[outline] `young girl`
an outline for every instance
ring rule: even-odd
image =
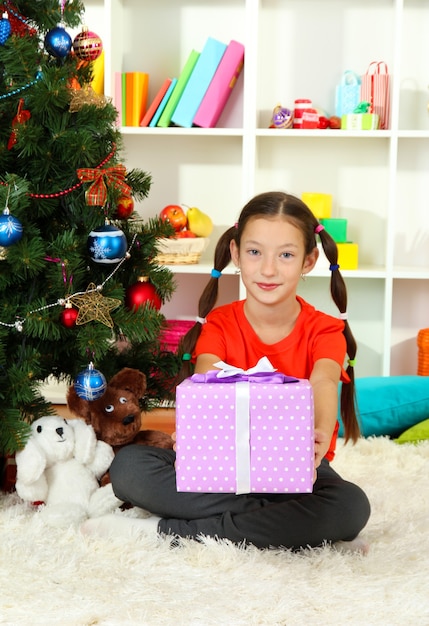
[[[262,548],[273,546],[298,549],[330,542],[366,551],[366,544],[357,537],[371,514],[367,497],[359,487],[342,479],[330,466],[335,453],[338,425],[337,419],[338,385],[342,380],[341,409],[346,439],[355,442],[359,435],[354,406],[354,364],[356,345],[348,324],[346,312],[347,298],[345,285],[339,270],[336,244],[304,203],[293,196],[278,191],[257,195],[243,208],[237,224],[224,233],[216,247],[214,268],[207,286],[200,299],[197,323],[184,338],[181,347],[183,362],[182,379],[191,373],[190,360],[199,374],[215,368],[215,363],[221,361],[246,369],[254,366],[261,357],[267,356],[274,367],[285,374],[310,380],[313,389],[315,412],[315,480],[312,494],[213,494],[176,492],[175,452],[136,445],[121,448],[109,470],[116,497],[153,512],[153,517],[138,520],[116,515],[90,520],[85,524],[84,532],[109,535],[116,532],[139,529],[197,539],[201,535],[228,539],[237,543],[249,543]],[[298,281],[313,269],[318,257],[316,234],[320,239],[330,264],[332,297],[340,312],[339,320],[320,312],[297,295]],[[222,270],[232,261],[240,271],[246,290],[246,299],[214,309]],[[347,354],[348,360],[347,372],[342,368]]]

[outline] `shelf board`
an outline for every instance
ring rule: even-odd
[[[385,268],[377,267],[366,266],[362,266],[355,270],[341,269],[341,273],[344,278],[355,278],[360,279],[364,278],[375,279],[386,279],[386,272]],[[307,275],[309,278],[314,277],[323,277],[330,278],[330,271],[327,269],[321,269],[316,267],[312,272]]]
[[[142,127],[127,126],[119,128],[123,135],[135,135],[176,136],[199,137],[242,137],[244,133],[243,128],[204,128],[194,127],[190,128],[174,127],[163,128],[157,127]]]
[[[362,267],[356,270],[342,270],[342,275],[346,278],[361,278],[382,279],[386,279],[386,271],[384,268]],[[201,262],[203,263],[189,264],[177,264],[167,265],[168,269],[177,274],[210,274],[212,268],[212,264]],[[310,278],[329,278],[330,274],[329,270],[315,268],[308,276]],[[234,265],[231,264],[223,270],[222,275],[239,275]],[[429,271],[425,273],[429,274]]]
[[[340,271],[344,278],[369,279],[386,279],[390,273],[386,269],[381,267],[362,266],[355,270],[349,270],[345,269]],[[425,280],[429,279],[429,268],[403,267],[397,267],[392,270],[391,275],[393,279],[404,279]],[[204,262],[191,264],[174,264],[165,266],[174,273],[179,274],[210,274],[212,268],[212,264]],[[315,268],[308,276],[309,279],[314,278],[330,278],[330,272],[326,269]],[[223,270],[222,275],[240,275],[232,264]]]
[[[203,263],[185,264],[176,264],[166,265],[166,267],[176,274],[205,274],[209,275],[214,265],[208,263],[202,262]],[[231,264],[222,271],[223,275],[238,275],[237,271],[235,266]]]
[[[429,137],[429,130],[400,130],[397,132],[398,138],[411,139],[428,139]]]
[[[359,131],[348,130],[316,129],[312,130],[256,128],[250,134],[254,133],[255,137],[277,138],[290,138],[351,139],[388,139],[394,135],[393,131],[389,130]],[[240,137],[244,136],[245,132],[243,128],[201,128],[194,127],[190,128],[174,127],[163,128],[157,127],[144,127],[125,126],[120,128],[122,135],[145,135],[166,136],[207,137]],[[400,131],[397,133],[398,137],[409,138],[429,138],[429,131],[415,131]]]
[[[258,128],[253,131],[256,137],[263,137],[272,139],[287,138],[293,138],[348,139],[387,139],[396,136],[400,139],[429,139],[429,130],[401,130],[397,131],[387,130],[361,131],[346,130],[318,129],[311,130]],[[190,128],[174,127],[163,128],[137,127],[126,126],[120,128],[121,133],[125,135],[185,136],[190,137],[241,137],[245,134],[243,128],[200,128],[194,127]]]
[[[429,279],[429,268],[419,267],[400,267],[398,266],[393,269],[393,279],[406,279],[421,280],[425,280]]]
[[[392,130],[386,130],[362,131],[358,130],[354,131],[350,130],[318,129],[306,129],[302,130],[296,129],[271,129],[257,129],[255,133],[257,137],[261,137],[278,138],[282,137],[295,138],[328,138],[343,139],[350,138],[357,139],[368,138],[386,139],[392,137]]]

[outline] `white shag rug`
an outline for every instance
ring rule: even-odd
[[[295,553],[277,550],[242,549],[226,542],[218,543],[210,538],[202,544],[185,540],[180,547],[172,547],[166,539],[144,537],[137,540],[124,537],[112,540],[83,537],[75,526],[64,529],[46,527],[37,511],[22,503],[16,494],[0,495],[0,623],[12,626],[117,626],[220,626],[268,625],[293,626],[323,625],[336,626],[428,626],[429,619],[429,441],[416,445],[398,445],[386,438],[360,440],[356,446],[339,444],[334,466],[342,475],[363,487],[372,502],[372,517],[362,534],[371,544],[369,555],[340,553],[329,547]]]

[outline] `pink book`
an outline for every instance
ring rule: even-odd
[[[164,82],[154,98],[146,113],[140,123],[140,127],[144,127],[148,126],[160,104],[172,81],[170,78],[166,78]]]
[[[244,46],[235,40],[231,40],[224,54],[209,86],[193,120],[194,125],[206,128],[213,128],[216,124],[242,70],[244,62]]]
[[[115,72],[114,77],[114,105],[118,112],[116,123],[118,126],[122,126],[122,72]]]

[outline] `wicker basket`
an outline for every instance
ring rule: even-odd
[[[197,237],[195,238],[181,238],[177,239],[171,238],[162,238],[158,240],[158,252],[156,260],[159,264],[167,265],[174,264],[194,264],[199,262],[202,253],[207,247],[210,240],[207,238]]]

